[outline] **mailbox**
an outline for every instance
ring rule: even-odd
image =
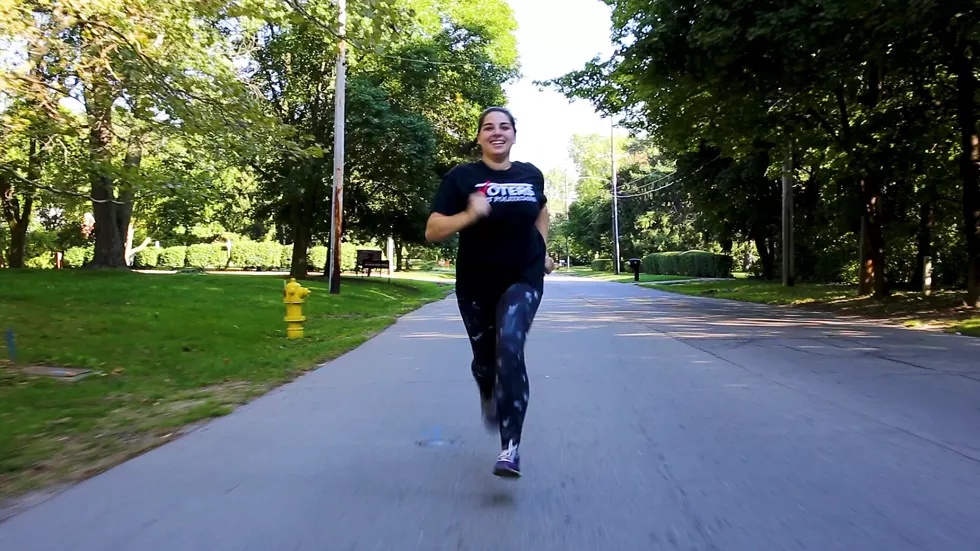
[[[641,259],[637,258],[630,258],[629,263],[630,267],[633,272],[634,276],[634,281],[639,283],[640,277]]]

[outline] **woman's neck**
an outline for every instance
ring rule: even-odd
[[[508,170],[512,165],[508,155],[500,159],[495,159],[492,157],[487,155],[483,155],[482,160],[487,166],[493,170]]]

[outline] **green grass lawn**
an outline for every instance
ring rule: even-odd
[[[910,326],[925,324],[968,335],[980,336],[980,319],[975,310],[963,308],[964,291],[939,291],[928,297],[923,297],[921,293],[897,291],[884,300],[876,300],[869,296],[858,296],[856,286],[797,283],[792,287],[784,287],[778,282],[744,279],[734,281],[693,282],[669,285],[645,285],[652,288],[689,295],[704,296],[749,302],[780,305],[801,306],[844,314],[898,321]]]
[[[554,273],[585,277],[602,281],[624,282],[628,283],[634,281],[634,277],[631,271],[623,270],[618,276],[611,272],[596,272],[587,267],[575,268],[558,270]],[[655,275],[640,273],[640,283],[688,280],[695,279],[687,276]]]
[[[446,295],[451,286],[439,283],[379,278],[345,278],[340,296],[329,295],[325,280],[304,283],[314,291],[305,304],[305,338],[294,341],[286,340],[281,277],[235,275],[153,275],[75,271],[46,271],[16,272],[2,269],[0,279],[0,329],[15,331],[17,363],[0,362],[0,497],[59,482],[78,480],[168,440],[184,425],[230,412],[233,408],[358,345],[395,321],[399,316]],[[26,375],[19,369],[27,364],[95,369],[102,373],[72,383]]]
[[[439,282],[451,282],[455,280],[456,275],[455,270],[449,270],[440,269],[436,270],[410,270],[398,272],[394,272],[391,276],[392,278]],[[388,274],[382,274],[376,277],[386,277]]]

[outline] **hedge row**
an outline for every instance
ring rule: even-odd
[[[608,272],[613,271],[613,261],[610,259],[596,259],[591,262],[591,268],[593,271],[604,272]]]
[[[73,247],[66,250],[63,257],[63,266],[71,268],[80,268],[94,257],[94,247]]]
[[[733,265],[733,260],[730,255],[717,254],[701,251],[688,251],[684,252],[671,252],[655,253],[648,255],[641,260],[644,273],[655,275],[678,275],[696,277],[709,277],[726,278],[731,276]]]
[[[155,268],[174,269],[186,267],[209,269],[242,268],[251,268],[288,270],[291,264],[293,245],[283,245],[273,242],[254,242],[240,241],[233,243],[230,258],[226,246],[220,243],[165,247],[161,248],[148,247],[136,253],[134,260],[135,267],[143,269]],[[64,257],[65,267],[78,268],[92,259],[94,253],[92,247],[77,247],[66,250]],[[308,264],[312,270],[319,271],[323,269],[327,260],[328,248],[324,246],[316,246],[309,249]],[[366,247],[347,243],[342,249],[341,269],[345,271],[353,270],[356,263],[356,250]]]

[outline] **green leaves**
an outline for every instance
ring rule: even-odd
[[[932,223],[921,211],[942,217],[943,232],[954,226],[960,192],[949,182],[958,179],[956,137],[976,135],[975,61],[970,56],[966,70],[952,62],[980,46],[980,14],[970,2],[825,0],[607,0],[613,8],[613,38],[618,49],[610,60],[594,59],[578,70],[544,83],[570,98],[590,100],[601,114],[618,116],[633,132],[650,138],[669,158],[677,160],[684,200],[678,204],[697,215],[697,225],[722,244],[730,238],[755,240],[761,256],[770,256],[778,204],[774,191],[779,175],[774,144],[796,143],[795,167],[800,219],[811,226],[797,228],[804,239],[798,264],[805,273],[844,273],[838,251],[817,259],[822,251],[856,248],[858,221],[863,215],[872,235],[880,230],[905,257],[887,261],[883,252],[874,261],[876,278],[891,270],[906,279],[916,270],[906,251],[922,256],[932,247]],[[726,166],[694,175],[708,148],[724,159]],[[935,194],[924,194],[921,206],[904,199],[923,189],[938,188],[957,200],[936,203]],[[655,205],[636,222],[651,227],[664,216]],[[975,176],[962,176],[965,193],[978,188]],[[891,242],[872,243],[871,248],[882,252]],[[977,238],[972,255],[980,260],[980,242]],[[946,266],[961,266],[947,254]]]

